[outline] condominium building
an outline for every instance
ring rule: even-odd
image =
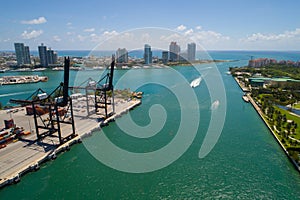
[[[21,66],[25,64],[31,64],[30,55],[29,47],[28,46],[24,46],[24,44],[22,43],[14,43],[15,50],[17,62],[18,67],[19,66]]]
[[[189,61],[193,61],[195,60],[196,52],[196,44],[194,43],[189,43],[187,46],[187,60]]]
[[[169,58],[171,62],[177,61],[179,60],[180,46],[175,42],[171,42],[169,46]]]
[[[144,60],[145,64],[151,64],[152,62],[152,55],[151,46],[147,44],[145,44],[144,49]]]
[[[117,63],[128,63],[128,53],[126,49],[127,48],[118,48],[118,50],[116,52],[116,59]]]
[[[48,63],[47,52],[47,48],[42,42],[41,46],[38,46],[39,55],[40,61],[41,66],[46,67],[48,67]]]

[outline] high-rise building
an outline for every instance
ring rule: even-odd
[[[47,51],[47,57],[48,65],[52,64],[56,64],[54,62],[54,52],[53,49],[52,51],[50,47]]]
[[[48,65],[56,64],[57,62],[57,53],[52,50],[51,48],[47,49],[47,48],[42,42],[41,46],[38,47],[39,52],[40,62],[41,66],[46,67],[50,66]]]
[[[195,60],[196,50],[196,44],[194,43],[189,43],[187,47],[187,57],[188,61],[193,61]]]
[[[180,46],[176,44],[178,43],[174,42],[171,42],[169,46],[170,60],[172,62],[177,61],[179,60]]]
[[[149,44],[145,44],[144,49],[144,60],[145,64],[151,64],[152,62],[152,55],[151,46]]]
[[[169,57],[169,52],[167,51],[162,51],[162,60],[163,64],[167,64]]]
[[[21,66],[25,64],[31,64],[30,55],[29,47],[28,46],[24,46],[24,44],[22,43],[14,43],[15,50],[17,61],[18,66]]]
[[[48,67],[48,63],[47,52],[47,48],[42,42],[41,46],[38,46],[39,55],[40,61],[41,66],[46,67]]]
[[[58,58],[57,51],[56,53],[55,51],[53,57],[53,61],[54,63],[52,64],[56,64],[58,60]]]
[[[128,63],[128,53],[126,49],[127,48],[118,48],[118,50],[116,52],[116,59],[117,63]]]
[[[29,46],[24,46],[24,51],[25,49],[24,54],[24,60],[25,64],[31,64],[30,53]]]

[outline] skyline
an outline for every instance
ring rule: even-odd
[[[91,0],[83,4],[76,4],[69,0],[65,0],[63,5],[60,1],[42,2],[34,0],[25,2],[13,1],[2,2],[1,14],[2,13],[0,32],[0,50],[13,50],[15,41],[25,43],[33,49],[41,43],[58,50],[92,50],[100,43],[108,39],[113,40],[117,38],[112,44],[105,46],[100,50],[114,50],[120,47],[134,48],[129,45],[137,39],[141,43],[150,43],[159,39],[160,45],[167,48],[171,41],[177,41],[174,35],[178,34],[201,45],[205,50],[300,50],[300,22],[298,21],[300,14],[297,10],[300,2],[291,0],[283,2],[278,0],[272,1],[267,0],[262,2],[257,0],[245,3],[237,0],[224,1],[198,1],[183,3],[177,0],[171,2],[152,0],[151,4],[141,1],[130,1],[130,3]],[[166,29],[170,34],[173,30],[173,34],[156,37],[151,34],[147,35],[147,29],[140,35],[130,34],[145,27],[156,27],[160,29]],[[179,46],[186,46],[185,42],[179,40]]]

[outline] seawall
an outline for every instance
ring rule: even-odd
[[[36,159],[31,162],[22,163],[24,162],[19,163],[20,166],[12,173],[11,173],[4,178],[0,180],[0,188],[4,187],[4,186],[12,184],[17,183],[21,181],[21,177],[30,172],[36,171],[40,169],[40,165],[48,161],[56,159],[57,155],[64,152],[69,151],[72,145],[79,143],[81,143],[84,138],[90,136],[93,132],[101,129],[100,125],[101,126],[107,125],[111,122],[115,121],[115,118],[121,117],[122,115],[127,113],[133,109],[137,106],[141,104],[141,100],[133,100],[130,102],[128,102],[128,105],[116,110],[115,114],[114,114],[100,123],[93,120],[88,120],[82,123],[89,126],[81,127],[77,127],[76,130],[77,136],[73,138],[65,143],[50,151],[46,153],[46,152],[41,155]],[[75,124],[76,126],[76,119]]]
[[[256,103],[253,98],[252,98],[250,93],[248,93],[246,94],[251,104],[255,110],[259,115],[260,117],[263,121],[271,133],[278,143],[285,154],[292,163],[295,168],[298,172],[300,172],[300,168],[299,166],[294,159],[291,158],[287,150],[282,143],[270,126],[266,120],[263,116],[262,110],[260,108]],[[236,77],[234,77],[235,80],[242,90],[243,91],[244,91],[242,86],[239,81],[238,81]]]

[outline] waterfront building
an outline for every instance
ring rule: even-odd
[[[127,48],[118,48],[118,50],[116,52],[116,59],[117,63],[128,63],[128,53],[126,49]]]
[[[48,50],[46,45],[45,47],[43,43],[42,42],[41,46],[38,47],[39,52],[40,62],[41,66],[45,67],[49,67],[47,66],[55,64],[57,63],[57,53],[50,48]]]
[[[196,44],[194,43],[189,43],[187,46],[187,60],[189,61],[193,61],[195,60],[196,50]]]
[[[54,61],[54,52],[50,47],[47,51],[47,57],[48,65],[55,64]]]
[[[175,62],[179,60],[180,46],[176,44],[178,43],[175,42],[171,42],[169,46],[169,57],[171,62]]]
[[[42,42],[41,46],[38,46],[39,55],[40,61],[40,65],[44,67],[48,67],[48,63],[47,52],[47,48]]]
[[[151,64],[152,62],[152,55],[151,46],[149,44],[145,44],[144,49],[144,60],[145,64]]]
[[[23,64],[31,64],[30,53],[29,46],[24,46],[24,51],[25,49],[24,54],[24,61],[25,63]]]
[[[22,43],[14,43],[15,50],[17,62],[18,67],[19,66],[21,66],[25,64],[31,64],[30,55],[29,47],[28,46],[24,46],[24,44]]]
[[[56,64],[58,61],[58,57],[57,52],[54,52],[53,57],[53,61],[54,63],[52,64]]]
[[[167,63],[169,59],[169,52],[167,51],[162,51],[162,60],[163,64],[167,64]]]

